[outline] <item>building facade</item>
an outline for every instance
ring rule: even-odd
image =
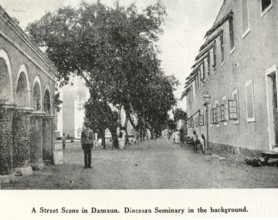
[[[41,167],[43,164],[43,160],[52,160],[54,148],[54,127],[53,118],[55,110],[54,105],[55,78],[56,68],[32,42],[20,28],[0,6],[0,176],[13,174],[14,171],[28,174],[32,173],[31,166]]]
[[[72,78],[73,85],[69,84],[64,86],[60,89],[60,98],[63,102],[61,105],[61,109],[56,115],[55,137],[61,137],[64,133],[66,137],[81,139],[81,133],[84,122],[85,112],[84,105],[86,101],[90,98],[89,90],[86,86],[83,79],[79,77]]]
[[[186,78],[185,91],[183,95],[187,97],[188,130],[189,136],[195,130],[199,136],[203,134],[208,140],[211,147],[218,148],[235,147],[239,149],[266,151],[277,147],[278,141],[277,76],[278,52],[278,2],[273,0],[225,0],[213,25],[205,35],[205,42],[201,47],[192,69],[191,74]],[[210,97],[207,115],[204,100],[205,95]]]

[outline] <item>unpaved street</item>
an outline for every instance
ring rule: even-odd
[[[34,176],[18,177],[16,182],[8,184],[2,184],[2,189],[180,189],[203,188],[278,188],[278,167],[264,167],[254,168],[246,165],[242,162],[222,162],[210,156],[205,156],[199,153],[194,153],[191,146],[186,146],[174,145],[166,139],[158,139],[157,141],[151,140],[139,144],[139,146],[131,145],[125,150],[92,150],[92,163],[93,169],[83,169],[83,153],[79,142],[68,144],[64,154],[64,164],[55,166],[51,165],[40,171],[34,171]]]

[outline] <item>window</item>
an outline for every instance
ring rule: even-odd
[[[221,119],[224,123],[224,125],[227,125],[227,121],[229,118],[228,104],[226,98],[226,97],[225,95],[222,99],[221,112]]]
[[[265,13],[266,12],[271,8],[272,4],[272,0],[261,0],[261,9],[262,13]]]
[[[232,96],[233,98],[231,99],[236,101],[236,107],[235,105],[236,109],[236,115],[237,119],[234,119],[234,124],[239,124],[240,117],[239,106],[239,99],[238,92],[239,91],[235,90],[232,92]],[[228,107],[229,109],[229,106]]]
[[[200,67],[199,69],[201,78],[201,81],[204,82],[205,74],[203,66],[204,68],[204,62]]]
[[[206,67],[207,63],[206,59],[204,59],[203,64],[203,68],[204,77],[205,79],[205,75],[207,74],[206,70],[208,69]]]
[[[208,54],[204,60],[204,68],[205,74],[209,75],[209,56]]]
[[[213,55],[212,60],[212,66],[215,71],[216,69],[216,42],[215,40],[212,50]]]
[[[197,74],[195,77],[195,93],[197,93],[198,85],[197,78]]]
[[[216,106],[217,116],[217,121],[218,123],[221,122],[221,106],[217,104]]]
[[[233,16],[231,16],[229,20],[229,27],[230,41],[230,49],[233,50],[235,45],[234,34],[233,20]]]
[[[210,52],[208,53],[207,62],[207,74],[210,75],[210,58],[211,60],[210,56]]]
[[[188,124],[188,128],[194,128],[194,126],[193,119],[191,117],[190,120],[189,118],[187,122]]]
[[[199,79],[199,86],[201,86],[202,78],[201,68],[199,67],[198,71]]]
[[[217,117],[217,109],[216,108],[212,108],[212,116],[213,124],[218,124]]]
[[[195,118],[195,127],[199,127],[199,119],[198,114]]]
[[[226,121],[226,111],[225,104],[221,104],[221,121],[224,122]]]
[[[242,30],[243,36],[244,38],[247,34],[249,30],[249,15],[248,0],[241,0],[242,2]]]
[[[237,100],[228,100],[229,117],[230,120],[236,120],[238,119],[237,110]]]
[[[223,37],[223,31],[220,35],[220,41],[221,55],[221,63],[223,63],[225,59],[224,54],[224,37],[223,39],[224,35]]]
[[[247,120],[248,122],[255,121],[255,117],[254,104],[254,96],[253,83],[251,79],[250,81],[249,81],[245,84],[246,92],[246,108]]]

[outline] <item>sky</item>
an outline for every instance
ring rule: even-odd
[[[183,91],[185,79],[191,72],[191,67],[194,63],[194,60],[198,53],[200,47],[204,41],[205,32],[212,26],[220,8],[224,0],[161,0],[166,7],[167,15],[163,29],[164,29],[164,33],[160,38],[159,44],[161,52],[162,66],[163,69],[167,75],[175,75],[180,82],[180,84],[175,94],[176,98],[180,98]],[[12,17],[17,18],[22,29],[25,29],[28,23],[38,20],[48,11],[58,10],[58,8],[70,5],[74,7],[78,5],[82,0],[0,0],[0,4],[7,12]],[[140,9],[156,2],[158,0],[119,0],[120,5],[127,5],[134,2]],[[186,105],[185,100],[178,102],[178,106],[186,111]],[[102,4],[113,5],[115,0],[101,0]],[[84,1],[93,3],[97,0],[86,0]]]

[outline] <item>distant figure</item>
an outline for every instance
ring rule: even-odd
[[[133,130],[134,136],[134,142],[137,146],[138,144],[138,133],[136,129]]]
[[[194,149],[194,152],[197,152],[198,148],[198,146],[200,143],[198,136],[195,130],[193,132]]]
[[[205,154],[206,150],[206,145],[205,147],[206,143],[206,139],[203,133],[201,136],[202,153]]]
[[[91,129],[89,129],[89,127],[85,125],[83,131],[82,129],[81,138],[81,142],[82,148],[84,152],[84,162],[85,164],[84,169],[88,168],[92,168],[91,165],[91,151],[93,147],[94,141],[94,135]]]
[[[62,149],[65,150],[66,146],[66,138],[65,133],[63,133],[62,140]]]
[[[168,140],[170,141],[171,140],[171,136],[172,134],[171,130],[168,130]]]

